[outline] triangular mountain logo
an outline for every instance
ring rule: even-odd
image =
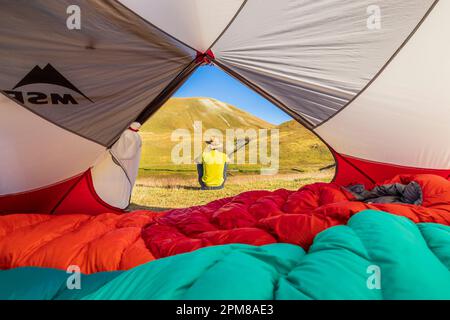
[[[79,104],[74,97],[68,93],[63,95],[55,93],[25,92],[16,90],[26,85],[41,84],[48,84],[60,86],[71,90],[79,94],[87,99],[91,102],[94,102],[82,92],[50,64],[48,64],[43,68],[37,65],[21,80],[10,90],[4,92],[11,96],[22,103],[28,102],[32,104]]]

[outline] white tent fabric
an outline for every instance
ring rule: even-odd
[[[109,147],[129,125],[177,76],[195,57],[195,51],[176,41],[147,23],[115,1],[25,0],[0,0],[0,89],[13,98],[11,91],[20,92],[25,98],[19,103],[42,117],[84,137]],[[27,98],[30,92],[39,92],[49,96],[55,92],[55,87],[72,96],[75,102],[70,104],[56,103],[33,103]],[[72,5],[78,5],[82,13],[82,30],[69,30],[66,26],[66,8]],[[0,124],[5,121],[9,119],[0,119]]]
[[[49,210],[54,213],[59,205],[66,212],[75,201],[69,194],[72,190],[95,206],[96,196],[116,208],[126,207],[136,174],[140,149],[136,134],[124,130],[134,121],[145,122],[202,63],[211,62],[265,97],[320,136],[328,144],[338,160],[346,161],[344,169],[372,183],[402,170],[401,166],[420,172],[429,169],[439,171],[441,175],[450,174],[450,91],[447,87],[450,82],[450,43],[446,38],[450,31],[450,0],[385,0],[374,2],[370,0],[121,0],[0,0],[0,213],[4,203],[15,208],[14,194],[38,190],[69,180],[58,191],[62,198]],[[79,5],[82,15],[81,30],[66,29],[67,6]],[[391,168],[371,168],[379,177],[371,177],[355,162],[378,163]],[[116,165],[107,148],[111,147],[116,159],[125,170]],[[93,212],[99,212],[108,207],[101,203]],[[89,196],[91,182],[98,195]],[[83,174],[79,182],[69,179]],[[356,159],[354,163],[345,160],[347,156]],[[68,205],[60,205],[66,197]]]
[[[432,0],[386,0],[381,2],[381,28],[373,30],[369,26],[371,14],[366,12],[373,0],[325,0],[319,1],[259,0],[248,2],[226,32],[212,48],[217,61],[268,93],[294,113],[299,115],[312,125],[318,125],[343,107],[371,80],[408,36],[425,14],[433,2]]]
[[[120,2],[154,25],[200,52],[205,52],[214,42],[220,35],[236,14],[245,0],[153,0],[149,1],[135,0],[120,0]]]
[[[450,42],[448,38],[450,31],[450,1],[440,1],[422,25],[389,65],[373,83],[345,109],[315,130],[336,150],[347,155],[379,162],[421,168],[450,168],[450,92],[449,88],[450,78]]]
[[[77,135],[61,128],[28,111],[0,93],[0,190],[0,196],[28,191],[57,183],[86,171],[104,153],[106,148],[98,144],[82,138]],[[1,121],[5,119],[9,121]]]
[[[105,202],[117,208],[124,209],[129,205],[132,191],[138,174],[139,164],[141,155],[142,141],[140,135],[135,131],[128,129],[120,136],[119,139],[105,155],[103,159],[92,168],[92,174],[93,184],[98,195]]]

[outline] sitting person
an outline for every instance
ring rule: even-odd
[[[227,163],[228,159],[227,155],[220,150],[223,148],[218,138],[213,136],[210,140],[206,141],[207,146],[202,154],[201,160],[197,165],[198,176],[198,180],[202,190],[215,190],[223,188],[226,180]]]

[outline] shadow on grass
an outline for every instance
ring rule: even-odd
[[[201,187],[197,186],[175,185],[151,185],[151,186],[143,184],[136,184],[136,186],[141,187],[150,188],[169,189],[167,190],[174,189],[193,190],[201,190]]]
[[[131,203],[127,209],[127,211],[146,210],[150,211],[159,212],[171,210],[174,208],[153,207],[151,206],[146,206],[133,203]]]
[[[183,186],[179,185],[174,187],[177,189],[192,190],[201,190],[201,187],[193,186]]]

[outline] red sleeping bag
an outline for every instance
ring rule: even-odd
[[[352,194],[342,187],[333,183],[317,183],[303,187],[296,191],[281,190],[273,191],[255,191],[243,193],[237,196],[218,200],[203,206],[172,210],[160,213],[148,211],[138,211],[122,214],[107,213],[94,216],[82,214],[51,215],[37,214],[13,214],[0,217],[0,270],[22,266],[36,266],[66,269],[70,265],[78,265],[84,273],[127,269],[151,260],[193,250],[207,246],[234,243],[259,245],[277,242],[285,242],[299,245],[306,249],[310,246],[316,234],[334,225],[345,224],[352,215],[365,209],[376,209],[407,217],[415,222],[433,222],[450,225],[450,181],[435,175],[403,175],[384,183],[408,183],[415,180],[422,188],[423,202],[421,206],[402,204],[369,204],[357,201]]]

